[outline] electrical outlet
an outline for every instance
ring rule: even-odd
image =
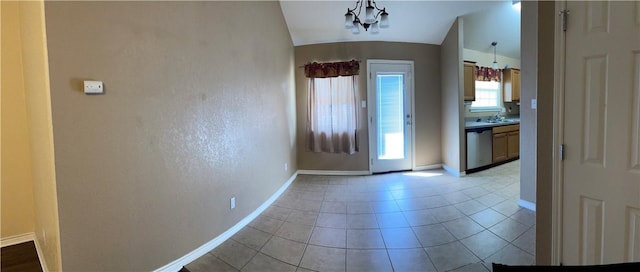
[[[235,209],[236,205],[236,201],[235,197],[231,197],[230,202],[230,207],[231,209]]]

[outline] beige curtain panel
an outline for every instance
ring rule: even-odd
[[[358,126],[356,93],[357,85],[357,76],[343,76],[339,77],[315,78],[308,78],[308,97],[307,144],[308,150],[315,152],[342,153],[351,154],[358,152],[358,137],[357,132]]]

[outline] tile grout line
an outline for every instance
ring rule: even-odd
[[[318,212],[318,215],[315,220],[310,234],[305,245],[302,255],[298,264],[297,268],[301,268],[300,267],[307,269],[307,268],[302,267],[302,266],[302,262],[305,256],[307,250],[310,244],[311,237],[312,237],[316,227],[317,222],[320,212]],[[320,211],[321,211],[326,198],[326,189],[323,194],[323,199],[321,204]],[[297,271],[299,269],[296,269],[296,270]]]
[[[334,185],[341,185],[345,183],[349,189],[348,194],[344,195],[339,194],[332,198],[331,200],[327,199],[327,194],[332,185],[330,179],[326,180],[306,180],[298,184],[313,184],[322,182],[322,200],[315,200],[314,193],[318,193],[318,188],[293,187],[289,190],[307,195],[295,198],[305,201],[319,201],[320,207],[314,220],[311,232],[305,244],[303,252],[296,268],[298,269],[302,268],[302,260],[306,253],[315,229],[321,227],[317,225],[321,213],[332,214],[344,214],[345,224],[345,228],[338,228],[326,227],[333,229],[345,229],[345,247],[330,247],[318,245],[320,247],[341,249],[345,249],[345,271],[347,268],[347,260],[348,220],[349,215],[364,214],[372,215],[376,223],[377,228],[361,228],[364,229],[376,229],[382,238],[384,248],[391,266],[392,270],[395,270],[390,255],[389,248],[382,232],[383,229],[380,224],[379,215],[389,213],[396,213],[401,214],[403,219],[407,222],[407,226],[422,249],[433,266],[433,261],[430,256],[426,251],[427,247],[425,247],[417,236],[415,228],[418,227],[440,224],[455,240],[451,242],[442,244],[443,245],[455,242],[459,242],[469,251],[482,262],[484,261],[466,246],[461,240],[478,234],[479,232],[459,239],[443,224],[466,217],[479,224],[482,228],[481,232],[487,230],[501,239],[505,239],[488,229],[508,219],[509,218],[522,225],[527,226],[526,230],[513,239],[514,241],[518,239],[535,227],[535,224],[531,225],[525,224],[517,220],[513,217],[518,211],[508,215],[494,209],[494,207],[510,201],[513,197],[497,192],[497,190],[504,191],[513,186],[513,183],[508,184],[502,181],[499,185],[495,186],[495,191],[486,188],[491,182],[483,182],[479,184],[472,185],[465,181],[461,182],[450,188],[445,187],[442,182],[438,182],[434,186],[424,185],[417,186],[409,180],[398,181],[409,184],[408,189],[434,190],[439,192],[436,194],[426,196],[397,198],[390,189],[381,189],[379,182],[376,178],[375,182],[368,177],[364,177],[364,184],[359,184],[363,186],[354,186],[354,182],[348,179],[343,182],[338,182]],[[451,206],[462,216],[450,220],[442,221],[437,217],[432,218],[439,223],[432,223],[422,224],[414,226],[407,221],[407,212],[431,210]],[[420,208],[413,210],[400,208],[398,200],[408,199],[409,203],[413,200],[441,196],[454,193],[461,193],[470,199],[463,201],[451,201],[446,198],[442,199],[447,203],[442,206],[440,202],[434,206],[430,206],[433,204],[419,204]],[[383,197],[379,199],[374,199],[362,200],[360,201],[371,205],[372,213],[349,213],[349,204],[356,200],[348,200],[353,197],[360,199],[367,194],[375,194]],[[287,216],[282,220],[268,216],[267,217],[281,221],[277,229],[273,233],[269,233],[269,237],[266,241],[241,269],[243,269],[248,265],[275,236],[290,241],[301,243],[275,234],[287,223],[292,211],[296,210],[304,212],[307,211],[294,208],[281,207],[289,210]],[[489,209],[505,217],[505,218],[487,227],[483,226],[471,216],[487,210]],[[472,214],[468,215],[463,212],[456,205],[470,200],[474,200],[487,207]],[[326,212],[322,211],[324,204],[328,202],[339,202],[344,202],[345,209],[344,213]],[[487,205],[477,200],[493,193],[504,199],[490,206]],[[385,208],[376,208],[374,202],[384,202],[393,203],[398,210],[393,209],[389,210]],[[534,256],[527,251],[517,246],[508,240],[507,244],[489,256],[487,259],[494,255],[501,250],[510,245],[530,255]],[[284,263],[288,263],[267,255],[266,256]],[[236,241],[244,246],[248,246],[243,243]],[[403,226],[393,227],[394,228],[400,228]],[[216,258],[222,260],[216,256],[212,254]],[[361,248],[364,250],[370,248]],[[477,197],[470,197],[474,195]]]

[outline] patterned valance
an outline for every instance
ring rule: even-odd
[[[351,76],[359,74],[359,61],[353,60],[345,62],[321,63],[314,62],[304,65],[306,77],[311,78],[322,78],[344,76]]]
[[[476,66],[476,80],[479,81],[495,81],[500,82],[501,80],[502,69],[494,69],[490,67],[480,67]]]

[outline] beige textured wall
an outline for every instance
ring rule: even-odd
[[[42,251],[45,264],[49,271],[60,271],[61,267],[58,216],[58,203],[56,186],[50,94],[47,49],[43,1],[24,1],[20,3],[21,31],[25,86],[29,124],[29,134],[31,149],[35,218],[35,232],[38,243]]]
[[[359,115],[359,152],[353,155],[344,154],[318,153],[307,151],[305,143],[305,137],[307,114],[307,105],[306,80],[302,66],[306,63],[316,61],[320,62],[339,61],[356,59],[361,61],[361,69],[357,97],[358,102],[367,99],[367,86],[366,78],[367,72],[366,59],[414,60],[415,96],[415,117],[414,121],[416,133],[415,146],[415,166],[424,166],[441,163],[440,132],[440,95],[439,46],[423,44],[387,42],[345,42],[299,46],[295,48],[297,103],[298,164],[300,169],[309,170],[369,171],[368,161],[369,151],[367,112],[367,108],[360,108]]]
[[[21,42],[20,35],[20,26],[19,3],[1,1],[1,38],[2,42],[1,51],[1,126],[1,205],[1,239],[33,232],[35,224],[33,198],[33,184],[31,170],[31,158],[29,137],[29,125],[27,117],[26,102],[24,85]]]
[[[537,110],[531,108],[531,100],[536,99],[538,91],[538,17],[538,6],[534,4],[523,4],[522,13],[522,20],[529,23],[521,25],[522,33],[527,33],[527,35],[521,35],[521,49],[523,60],[523,68],[521,71],[521,100],[520,147],[521,172],[520,175],[520,199],[536,204],[536,144]]]
[[[148,271],[164,266],[221,234],[254,210],[283,185],[296,169],[293,46],[278,2],[49,2],[45,2],[49,57],[62,259],[64,271]],[[103,80],[105,88],[104,95],[84,95],[81,86],[84,79]],[[236,195],[237,209],[229,210],[229,198]],[[289,170],[284,172],[284,163],[289,163]]]
[[[462,147],[466,147],[463,125],[463,100],[462,93],[463,79],[462,46],[463,42],[462,23],[462,18],[457,18],[451,27],[441,46],[441,64],[442,100],[441,104],[442,108],[442,149],[443,167],[454,174],[459,174],[466,168],[465,163],[466,150]]]

